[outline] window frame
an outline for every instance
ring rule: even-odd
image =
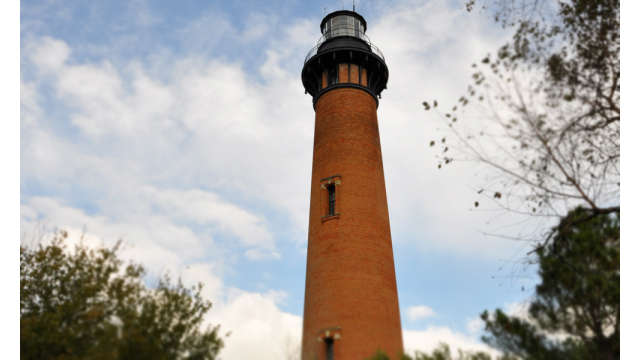
[[[336,185],[333,183],[327,185],[328,197],[328,209],[326,217],[327,216],[335,216],[336,212],[335,210],[336,200]]]
[[[323,193],[320,200],[321,201],[322,213],[321,221],[324,222],[328,220],[340,218],[339,205],[339,187],[342,183],[340,175],[334,175],[320,180],[320,184],[322,191],[327,193]]]

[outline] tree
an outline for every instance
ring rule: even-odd
[[[465,351],[459,350],[456,357],[452,354],[449,346],[442,342],[438,347],[431,352],[431,354],[416,351],[413,358],[409,355],[405,354],[401,357],[401,360],[491,360],[492,358],[490,354],[480,351]],[[379,351],[374,355],[366,360],[388,360],[390,359],[384,352]],[[495,360],[514,360],[516,359],[507,355],[500,356]]]
[[[152,290],[143,284],[144,267],[136,264],[124,265],[117,255],[119,243],[112,248],[89,249],[84,246],[76,246],[73,252],[68,251],[64,243],[67,234],[60,231],[50,243],[31,247],[20,246],[20,344],[22,359],[214,359],[224,344],[218,334],[219,326],[202,328],[203,318],[212,305],[201,297],[202,284],[186,289],[180,281],[173,285],[168,276],[164,276]]]
[[[577,208],[561,221],[555,229],[555,236],[549,244],[536,248],[536,255],[540,264],[539,273],[542,282],[536,287],[535,297],[528,307],[528,317],[509,316],[498,308],[491,316],[486,310],[481,316],[485,323],[485,329],[489,335],[483,338],[487,343],[504,351],[507,355],[512,354],[524,359],[618,359],[620,354],[620,236],[619,213],[591,215],[589,209]]]
[[[485,311],[482,315],[488,334],[483,340],[505,352],[526,359],[610,359],[619,357],[619,259],[620,173],[619,169],[620,107],[620,5],[618,0],[576,0],[554,1],[530,0],[495,0],[483,2],[483,9],[493,12],[495,20],[514,31],[512,38],[493,55],[489,54],[476,65],[468,90],[450,110],[439,116],[448,126],[448,135],[429,144],[441,148],[439,168],[460,159],[477,161],[496,171],[495,176],[478,189],[478,193],[487,197],[506,210],[530,217],[555,218],[560,221],[541,237],[535,237],[534,255],[540,266],[539,272],[541,279],[526,317],[510,316],[498,308],[492,315]],[[470,110],[477,116],[479,109],[489,113],[480,124],[464,120]],[[437,101],[423,102],[425,110],[437,110]],[[471,11],[477,2],[469,0],[466,9]],[[451,146],[448,136],[453,135],[457,146]]]
[[[431,146],[439,145],[441,149],[439,168],[458,159],[473,159],[497,171],[497,176],[480,187],[478,191],[504,209],[529,216],[562,218],[573,208],[580,205],[588,215],[619,213],[620,174],[619,170],[620,104],[620,61],[619,0],[579,0],[557,1],[525,0],[496,0],[490,3],[486,0],[483,8],[494,12],[495,19],[505,27],[515,29],[513,37],[492,56],[488,55],[477,65],[466,95],[460,97],[458,103],[442,116],[457,142],[458,153],[452,155],[445,137],[440,141],[430,141]],[[487,121],[477,124],[464,120],[469,103],[477,104],[472,113],[487,112]],[[423,102],[426,110],[437,107],[437,102]],[[466,4],[470,11],[477,1],[471,0]],[[549,233],[545,242],[554,235]]]

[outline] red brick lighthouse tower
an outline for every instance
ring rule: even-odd
[[[400,318],[377,116],[378,99],[388,80],[388,69],[381,51],[371,43],[365,35],[367,21],[356,12],[343,10],[330,13],[321,22],[322,37],[307,56],[302,71],[302,81],[306,91],[313,96],[313,105],[316,113],[311,192],[302,349],[302,360],[358,360],[374,355],[379,348],[394,359],[403,351]]]

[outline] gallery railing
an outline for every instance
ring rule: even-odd
[[[367,44],[370,48],[373,53],[378,56],[384,61],[385,60],[384,56],[382,52],[378,47],[374,45],[364,33],[353,27],[338,27],[340,28],[335,28],[321,36],[317,43],[308,53],[305,58],[304,63],[305,63],[312,57],[317,54],[319,49],[324,43],[330,39],[341,36],[350,36],[355,37],[361,40]]]

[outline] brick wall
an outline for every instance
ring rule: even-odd
[[[324,94],[317,100],[312,174],[303,335],[303,360],[325,360],[325,344],[317,338],[334,337],[334,360],[363,359],[374,354],[377,349],[381,349],[394,358],[402,351],[402,337],[385,186],[375,102],[371,95],[361,89],[337,88]],[[336,216],[327,219],[328,194],[325,183],[336,175]],[[347,69],[339,68],[339,76],[347,75]]]

